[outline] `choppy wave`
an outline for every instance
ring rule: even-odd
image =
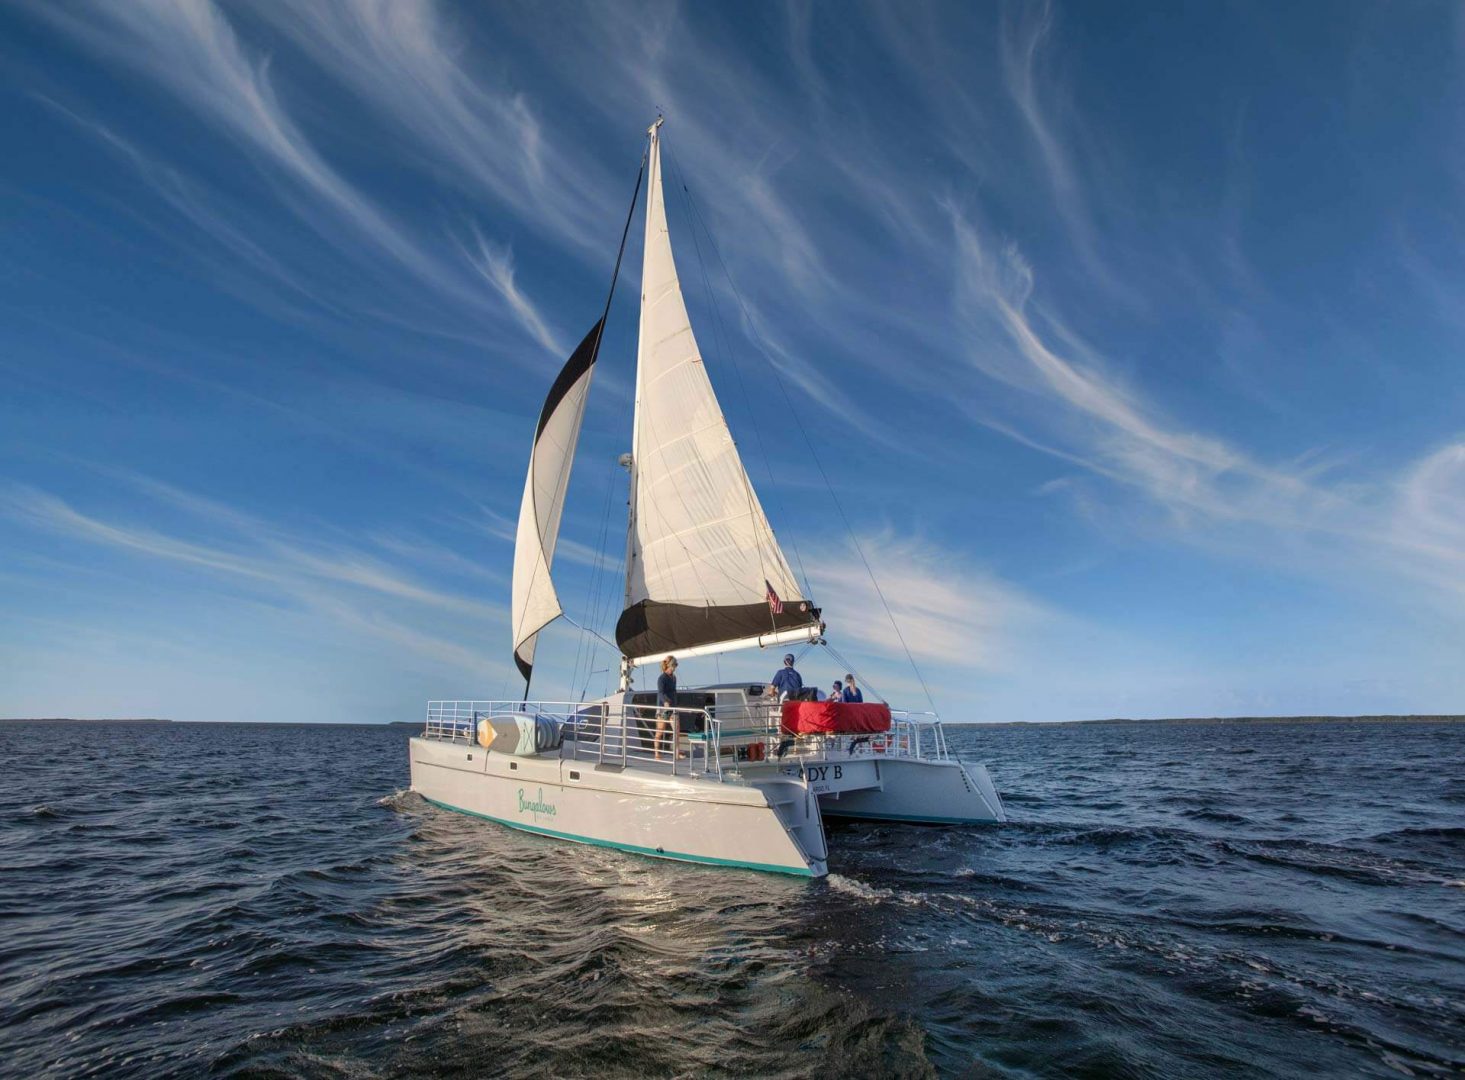
[[[854,823],[831,824],[832,874],[820,882],[685,866],[545,840],[436,810],[406,789],[406,731],[384,728],[150,725],[73,730],[67,756],[42,753],[54,730],[0,728],[0,758],[22,763],[0,795],[0,1024],[8,1073],[74,1076],[691,1075],[826,1076],[1455,1075],[1465,1064],[1465,820],[1458,779],[1439,763],[1465,760],[1465,727],[1157,727],[965,730],[951,734],[956,749],[987,761],[1015,819],[1005,827],[971,830]]]

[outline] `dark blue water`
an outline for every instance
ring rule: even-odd
[[[958,729],[955,748],[990,762],[1014,822],[974,831],[855,824],[831,829],[831,878],[819,882],[659,862],[527,836],[428,807],[405,788],[408,730],[360,727],[0,725],[0,1070],[9,1075],[120,1076],[693,1075],[1233,1076],[1379,1076],[1456,1074],[1465,1067],[1465,725],[1293,725]]]

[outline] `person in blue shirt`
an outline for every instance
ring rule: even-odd
[[[803,688],[802,677],[794,667],[795,658],[792,653],[784,656],[784,666],[772,677],[771,684],[779,694],[780,700],[788,700],[796,696]]]
[[[862,693],[855,683],[855,676],[852,674],[846,674],[845,679],[845,686],[842,693],[842,700],[845,702],[862,703],[864,699]]]
[[[674,715],[673,709],[677,708],[677,685],[676,674],[677,662],[674,656],[667,656],[661,663],[662,670],[657,681],[657,719],[653,741],[655,756],[659,761],[662,757],[662,743],[672,726]]]

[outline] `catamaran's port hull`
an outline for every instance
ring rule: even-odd
[[[518,758],[459,741],[415,738],[411,740],[411,788],[434,805],[532,833],[668,859],[813,877],[825,875],[827,855],[817,799],[805,783],[785,777],[743,785],[632,768],[598,767],[592,762],[554,757]]]
[[[892,758],[878,761],[879,787],[820,793],[820,807],[824,817],[893,821],[920,824],[967,825],[1002,823],[1007,817],[985,766],[951,759],[942,761]],[[873,755],[863,761],[877,760]]]

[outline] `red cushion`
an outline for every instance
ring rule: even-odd
[[[794,734],[819,733],[874,733],[888,731],[891,726],[891,712],[888,705],[881,703],[853,703],[788,701],[782,704],[782,725],[785,731]]]

